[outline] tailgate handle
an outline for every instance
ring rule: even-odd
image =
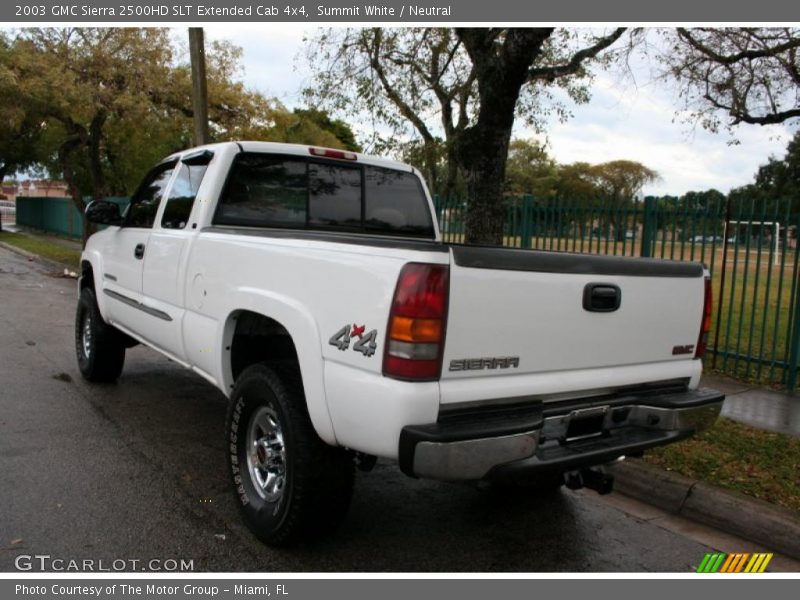
[[[588,311],[595,312],[611,312],[615,311],[620,307],[621,301],[621,290],[617,285],[605,283],[590,283],[585,286],[583,296],[583,308]]]

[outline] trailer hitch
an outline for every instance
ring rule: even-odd
[[[614,476],[606,472],[603,467],[591,467],[564,473],[565,485],[570,489],[576,490],[584,487],[593,490],[602,495],[608,494],[612,492],[614,483]]]

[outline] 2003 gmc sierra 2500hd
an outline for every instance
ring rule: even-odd
[[[445,480],[481,480],[512,485],[534,481],[544,486],[585,485],[603,491],[611,481],[597,466],[690,436],[715,421],[724,398],[719,392],[698,388],[711,312],[710,286],[702,264],[446,244],[442,243],[430,197],[418,172],[407,165],[344,151],[294,145],[244,142],[210,145],[170,156],[147,174],[123,216],[116,205],[100,200],[87,207],[87,219],[109,226],[89,239],[82,258],[75,340],[80,371],[90,381],[116,381],[122,370],[126,348],[140,341],[203,376],[230,398],[226,427],[231,481],[247,524],[263,541],[277,546],[331,528],[344,518],[352,492],[355,466],[368,468],[378,456],[396,460],[409,476]]]

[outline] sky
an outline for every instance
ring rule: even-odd
[[[643,188],[644,195],[682,194],[688,191],[715,188],[725,193],[731,189],[752,182],[754,173],[771,156],[782,157],[793,130],[784,125],[739,127],[735,134],[740,144],[730,146],[728,133],[710,133],[698,127],[694,128],[675,119],[676,90],[651,83],[642,64],[633,66],[636,83],[622,82],[617,74],[599,73],[592,88],[592,99],[588,104],[572,107],[573,118],[565,123],[551,121],[547,129],[548,152],[560,163],[580,161],[598,163],[618,159],[638,161],[661,174],[660,180]],[[314,33],[308,26],[288,23],[279,26],[259,25],[206,25],[207,39],[226,39],[243,48],[243,80],[247,86],[279,99],[290,109],[303,104],[299,91],[310,82],[311,73],[303,58],[303,37]],[[515,129],[515,137],[531,137],[534,133],[520,126]]]

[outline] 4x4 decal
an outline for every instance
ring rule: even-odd
[[[359,326],[355,324],[347,324],[337,331],[329,340],[329,344],[342,351],[349,349],[352,338],[358,338],[358,341],[353,345],[353,350],[361,353],[366,357],[374,356],[377,346],[376,342],[378,330],[374,329],[365,334],[366,325]]]

